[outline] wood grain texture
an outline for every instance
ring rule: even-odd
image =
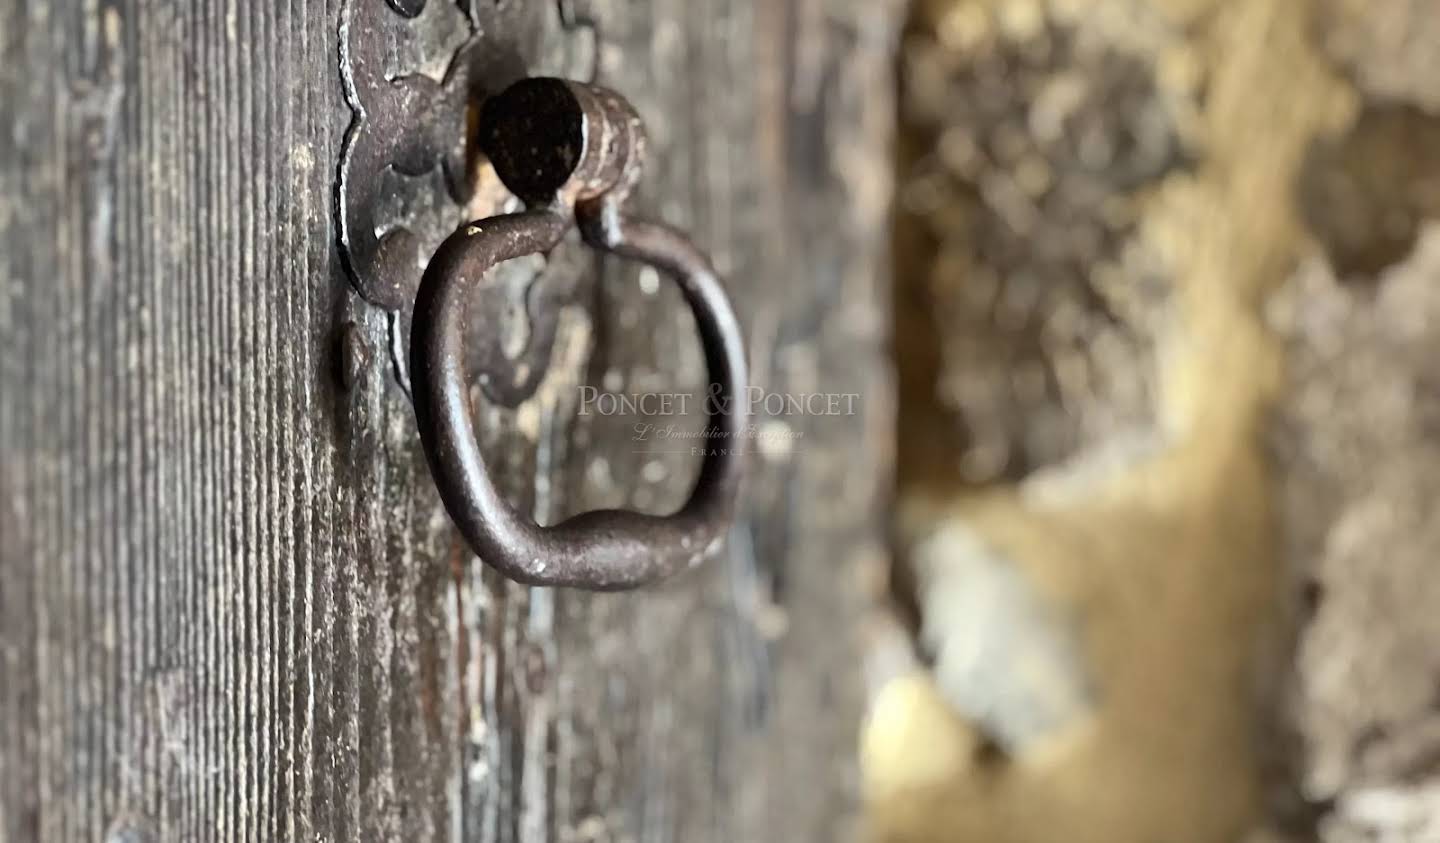
[[[651,125],[656,150],[641,202],[691,232],[727,275],[748,335],[756,384],[773,391],[859,392],[856,415],[759,419],[801,437],[756,449],[743,518],[721,558],[646,593],[601,596],[522,588],[496,578],[468,554],[443,514],[421,458],[410,408],[389,367],[390,319],[351,293],[335,250],[334,177],[349,118],[338,69],[340,2],[4,2],[0,9],[0,87],[7,123],[0,149],[0,840],[839,840],[853,832],[857,785],[852,755],[860,705],[859,626],[882,555],[879,516],[891,464],[883,254],[893,3],[600,1],[602,81],[631,94]],[[633,442],[635,419],[577,415],[580,384],[639,391],[697,387],[703,361],[677,295],[626,266],[605,264],[583,282],[581,302],[566,310],[547,378],[534,399],[512,413],[487,409],[484,446],[513,499],[547,521],[603,503],[665,510],[684,497],[695,459]],[[352,389],[340,386],[342,325],[353,321],[366,347]],[[553,20],[536,48],[540,70],[569,60]]]

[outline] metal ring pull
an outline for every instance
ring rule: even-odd
[[[529,205],[529,212],[479,220],[464,226],[442,244],[425,271],[415,304],[412,339],[412,374],[417,423],[431,469],[446,509],[481,561],[524,584],[618,590],[641,586],[702,562],[718,545],[732,519],[743,465],[746,371],[741,331],[721,283],[703,254],[682,234],[666,226],[628,217],[620,207],[639,176],[645,145],[643,127],[632,107],[612,91],[556,79],[527,79],[489,101],[481,115],[481,143],[506,186]],[[576,223],[591,247],[644,263],[677,280],[694,315],[711,380],[706,453],[691,497],[678,512],[665,517],[620,510],[590,511],[544,528],[506,503],[489,476],[476,437],[463,351],[467,317],[493,321],[495,313],[468,314],[468,302],[489,271],[504,261],[553,249]]]

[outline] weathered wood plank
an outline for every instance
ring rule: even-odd
[[[656,138],[644,204],[691,231],[732,280],[759,384],[769,390],[859,392],[858,415],[770,419],[803,438],[757,449],[744,517],[722,559],[649,592],[602,596],[521,588],[497,579],[468,555],[443,516],[415,440],[412,412],[390,368],[389,319],[352,294],[335,250],[334,177],[349,120],[337,63],[341,2],[248,5],[220,2],[6,4],[0,77],[10,131],[0,134],[0,444],[0,840],[116,839],[835,840],[852,828],[859,616],[877,560],[890,424],[880,237],[887,189],[888,55],[893,10],[858,2],[702,5],[670,0],[596,3],[604,34],[601,80],[634,95]],[[580,384],[639,391],[698,387],[703,368],[677,296],[626,267],[606,265],[567,312],[545,384],[518,412],[487,411],[486,446],[514,499],[548,519],[603,503],[661,509],[679,502],[694,471],[689,453],[638,453],[630,418],[576,417]],[[573,49],[546,2],[538,67],[572,65]],[[368,349],[352,389],[341,386],[342,326],[352,321]],[[496,11],[501,26],[525,4],[513,0]]]

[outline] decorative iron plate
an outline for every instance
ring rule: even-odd
[[[474,147],[473,128],[480,103],[536,68],[558,69],[593,78],[599,55],[599,33],[587,6],[575,0],[350,0],[342,8],[339,59],[346,101],[354,113],[340,156],[336,193],[340,256],[354,288],[367,302],[396,314],[395,331],[412,306],[423,268],[438,244],[472,213],[477,174],[486,170]],[[533,394],[547,368],[560,306],[571,298],[584,266],[561,259],[502,267],[474,307],[506,307],[520,318],[506,336],[475,337],[469,345],[471,368],[490,399],[513,407]],[[576,73],[572,53],[588,52],[588,67]],[[504,209],[486,207],[482,216]]]

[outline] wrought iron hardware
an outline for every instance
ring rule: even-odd
[[[440,82],[417,69],[392,67],[405,36],[416,38],[410,21],[425,12],[425,0],[353,0],[343,11],[341,66],[347,101],[356,113],[345,139],[338,177],[337,208],[341,254],[356,290],[369,302],[390,311],[399,311],[413,300],[413,278],[422,246],[414,218],[458,207],[469,195],[465,125],[475,62],[495,45],[483,45],[473,30],[477,21],[451,7],[442,11],[468,22],[472,30],[445,64]],[[395,186],[403,180],[430,176],[438,172],[445,186],[442,191],[425,190],[421,208],[407,207]],[[523,67],[516,66],[506,83],[523,74]]]
[[[502,193],[481,163],[473,130],[479,102],[524,76],[535,61],[573,65],[593,79],[600,51],[598,25],[583,0],[557,0],[553,3],[466,0],[345,0],[342,12],[340,66],[347,102],[355,113],[341,155],[336,192],[340,255],[352,284],[365,300],[390,312],[390,339],[378,345],[390,349],[395,375],[408,393],[404,346],[405,318],[414,298],[423,261],[475,204],[487,208]],[[472,335],[468,344],[469,368],[491,401],[514,408],[533,395],[546,374],[562,307],[573,299],[585,268],[563,249],[538,270],[533,266],[507,266],[504,281],[481,292],[477,307],[509,308],[526,319],[523,348],[510,348],[500,334]]]
[[[664,225],[631,217],[623,207],[640,174],[647,141],[640,117],[618,94],[595,86],[556,79],[525,79],[487,102],[480,117],[480,142],[505,185],[528,205],[526,212],[479,220],[462,226],[440,246],[424,273],[413,313],[411,370],[418,427],[434,479],[450,515],[480,559],[512,579],[526,584],[616,591],[641,586],[703,561],[721,541],[733,516],[744,461],[746,367],[741,331],[722,285],[705,256],[681,233]],[[694,315],[710,375],[706,456],[689,500],[677,513],[664,517],[614,510],[593,511],[544,528],[507,505],[489,476],[478,446],[469,391],[465,348],[467,320],[487,331],[495,329],[496,314],[471,306],[491,270],[508,260],[553,249],[574,225],[593,248],[647,264],[676,279]]]
[[[347,0],[342,13],[340,66],[347,102],[355,113],[342,150],[337,189],[340,253],[355,288],[368,302],[390,311],[401,311],[412,304],[422,253],[439,241],[430,234],[452,227],[474,190],[469,170],[474,151],[470,134],[471,112],[476,104],[527,75],[544,33],[587,33],[590,82],[598,70],[600,29],[588,5],[578,0],[557,0],[552,4],[478,0]],[[422,181],[409,195],[401,183]]]

